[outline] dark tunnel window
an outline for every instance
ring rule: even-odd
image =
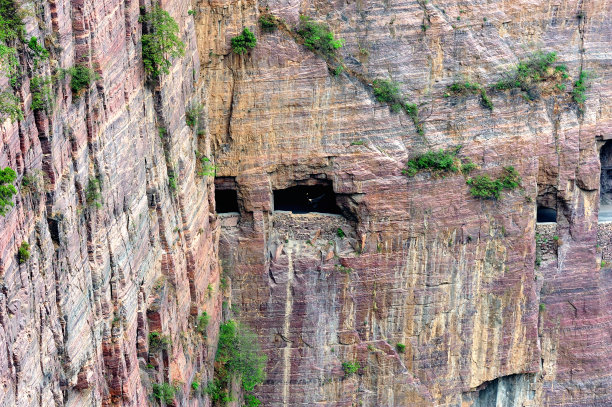
[[[537,209],[537,220],[535,220],[539,223],[556,222],[557,220],[557,211],[554,209],[546,207],[539,206]]]
[[[299,214],[314,212],[338,214],[341,213],[336,203],[336,199],[335,194],[331,185],[300,185],[292,187],[274,191],[274,210],[289,211]]]
[[[222,213],[239,212],[237,193],[237,191],[233,189],[215,189],[215,204],[217,213]]]

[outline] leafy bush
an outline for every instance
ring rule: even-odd
[[[261,401],[256,397],[250,394],[246,394],[244,398],[245,402],[245,407],[257,407],[261,405]]]
[[[334,266],[336,270],[346,274],[350,274],[353,270],[352,268],[348,267],[338,264]]]
[[[97,178],[89,178],[88,185],[86,191],[86,203],[90,206],[94,206],[100,208],[101,206],[101,181]]]
[[[405,111],[409,116],[413,122],[417,131],[418,135],[423,135],[424,133],[424,129],[422,124],[420,121],[418,111],[418,106],[415,104],[409,103],[405,103],[403,106]]]
[[[204,336],[206,336],[207,327],[209,323],[210,317],[205,310],[198,318],[196,328],[197,332]]]
[[[7,42],[23,38],[24,32],[24,25],[22,21],[21,14],[17,7],[17,3],[12,0],[0,0],[0,41]]]
[[[25,263],[29,258],[30,254],[29,250],[30,246],[27,242],[23,241],[20,246],[17,253],[18,263],[21,264]]]
[[[149,352],[157,352],[163,350],[168,350],[172,345],[172,341],[169,335],[165,335],[158,331],[153,331],[148,334],[149,346]]]
[[[429,151],[424,154],[416,156],[407,162],[406,167],[403,171],[404,174],[410,177],[416,175],[419,171],[426,170],[439,173],[448,172],[457,172],[458,168],[456,162],[456,157],[461,146],[446,151],[441,149],[437,151]]]
[[[496,179],[492,179],[487,175],[483,175],[468,179],[466,182],[470,187],[470,194],[476,198],[485,199],[499,199],[501,191],[504,189],[512,190],[519,186],[521,180],[519,174],[512,166],[504,168],[504,174]]]
[[[169,13],[161,8],[158,3],[154,3],[150,12],[140,17],[140,22],[147,24],[147,33],[142,35],[141,43],[142,41],[143,62],[145,67],[145,71],[153,78],[157,78],[162,74],[168,74],[172,58],[180,57],[184,55],[185,46],[178,36],[179,32],[179,27],[175,20],[171,17]]]
[[[389,80],[380,79],[376,79],[373,83],[373,87],[374,95],[377,101],[383,103],[387,103],[391,105],[397,104],[401,107],[402,102],[400,94],[398,85],[394,82]]]
[[[396,345],[396,349],[398,353],[404,353],[405,351],[406,345],[401,343],[397,343]]]
[[[333,33],[325,23],[318,23],[314,21],[309,17],[302,15],[300,17],[300,23],[297,29],[297,33],[304,41],[305,46],[312,51],[319,52],[324,56],[328,58],[334,58],[337,49],[341,48],[344,44],[344,39],[335,39]]]
[[[537,83],[551,79],[562,77],[563,79],[567,78],[566,68],[564,64],[552,69],[553,65],[557,58],[557,54],[553,52],[548,53],[536,52],[526,60],[520,62],[512,72],[505,74],[505,78],[493,85],[493,88],[497,90],[507,90],[517,88],[527,93],[527,98],[533,100],[540,96],[536,87]]]
[[[71,78],[70,86],[73,94],[78,94],[81,90],[89,88],[94,81],[98,79],[98,75],[91,69],[83,65],[77,65],[68,69],[64,73],[70,74]]]
[[[163,402],[166,404],[170,404],[174,402],[175,394],[177,389],[173,386],[168,383],[163,383],[159,384],[154,382],[153,387],[153,397],[161,402]]]
[[[0,68],[5,76],[9,79],[9,83],[14,87],[17,85],[19,69],[19,61],[17,52],[16,48],[5,45],[0,42]]]
[[[37,68],[40,61],[45,60],[49,58],[49,52],[43,46],[38,43],[38,38],[34,36],[30,38],[27,44],[29,49],[31,50],[34,55],[34,69]]]
[[[342,230],[344,229],[338,228],[337,229],[337,233],[336,233],[339,238],[344,238],[346,236],[344,231]]]
[[[481,97],[481,105],[486,108],[492,111],[494,107],[494,106],[492,102],[488,96],[485,89],[481,89],[480,93]]]
[[[259,23],[262,30],[264,32],[270,33],[276,31],[278,22],[277,18],[274,15],[270,14],[262,14],[259,19]]]
[[[346,377],[350,376],[354,374],[359,370],[361,366],[360,366],[359,362],[343,362],[342,364],[342,368]]]
[[[199,389],[200,385],[200,384],[197,380],[193,380],[195,381],[192,381],[191,386],[192,390],[197,391]]]
[[[0,118],[3,122],[7,117],[13,122],[20,120],[23,120],[24,116],[20,104],[20,99],[16,96],[9,92],[0,92]]]
[[[17,191],[14,185],[12,185],[16,178],[16,173],[11,167],[7,167],[0,171],[0,216],[5,216],[9,209],[14,206],[14,201],[13,203],[12,198],[17,192]]]
[[[187,109],[186,110],[186,123],[189,127],[194,128],[197,126],[199,118],[202,113],[204,109],[202,105],[203,104],[197,103],[191,106]]]
[[[176,175],[172,172],[168,175],[168,185],[169,189],[171,192],[175,192],[177,189],[178,188]]]
[[[464,82],[456,82],[452,84],[447,87],[450,92],[460,94],[471,93],[475,93],[481,91],[481,85],[478,83],[472,83],[468,81]]]
[[[575,83],[572,92],[572,99],[577,105],[582,106],[586,101],[586,92],[589,86],[589,74],[585,71],[581,71],[579,75],[579,79]]]
[[[232,49],[236,54],[240,55],[246,53],[251,49],[255,48],[257,40],[255,36],[248,28],[244,27],[241,34],[231,39],[231,43]]]
[[[30,81],[30,89],[32,97],[31,107],[33,111],[44,111],[49,113],[53,106],[54,97],[50,77],[42,76],[33,76]]]
[[[206,393],[210,395],[212,400],[224,405],[230,400],[232,377],[239,378],[243,390],[248,393],[252,392],[257,385],[263,382],[265,374],[266,357],[261,354],[257,339],[247,328],[233,320],[220,325],[219,340],[215,360],[215,377],[213,381],[208,383]]]

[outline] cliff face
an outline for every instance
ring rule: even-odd
[[[219,284],[220,264],[231,275],[231,306],[256,331],[268,358],[266,382],[256,390],[264,405],[467,406],[606,406],[612,403],[611,273],[600,260],[609,260],[609,232],[597,223],[599,204],[599,147],[612,136],[611,3],[604,1],[564,2],[523,1],[269,2],[161,2],[178,23],[186,50],[157,87],[145,82],[141,51],[140,7],[151,8],[146,1],[57,1],[36,3],[25,19],[27,35],[43,39],[52,55],[44,70],[87,64],[100,75],[94,86],[77,98],[65,79],[54,85],[55,106],[49,113],[33,112],[28,76],[19,87],[25,118],[17,123],[3,122],[0,167],[10,166],[18,172],[16,206],[0,222],[0,405],[149,405],[152,384],[166,382],[179,386],[175,405],[211,405],[205,396],[194,396],[188,387],[195,378],[205,384],[211,377],[223,294]],[[492,112],[482,107],[478,97],[447,95],[447,84],[466,79],[490,86],[522,59],[539,50],[555,51],[574,81],[582,69],[595,72],[583,113],[571,102],[571,78],[565,91],[544,90],[531,102],[516,91],[491,92]],[[407,160],[420,152],[462,145],[460,155],[479,165],[472,175],[500,175],[503,167],[513,165],[521,175],[521,187],[492,202],[473,199],[463,175],[401,174]],[[273,191],[304,184],[332,185],[341,209],[340,215],[274,213]],[[291,30],[302,13],[327,23],[345,44],[339,51],[347,71],[332,76],[324,60],[298,43]],[[378,78],[395,80],[408,100],[418,104],[425,134],[418,134],[411,118],[375,101],[368,83]],[[213,180],[198,175],[200,156],[214,157],[218,176],[237,191],[240,214],[215,215]],[[245,56],[232,55],[229,40],[247,26],[258,35],[257,47]],[[265,9],[285,21],[276,32],[262,33],[256,21]],[[535,225],[537,204],[557,209],[556,225]],[[204,107],[195,130],[184,124],[187,107]],[[166,334],[172,345],[150,350],[149,332]],[[206,341],[196,330],[197,317],[205,311],[211,317]],[[22,241],[30,243],[31,259],[20,265],[16,253]],[[342,363],[359,363],[356,374],[344,374]],[[23,176],[37,177],[36,187],[21,187]],[[87,195],[99,182],[100,198]]]

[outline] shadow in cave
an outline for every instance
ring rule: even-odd
[[[341,212],[336,203],[336,197],[331,184],[323,184],[319,185],[300,185],[274,191],[274,210],[287,211],[297,214],[301,214],[313,212],[336,214],[340,214]]]
[[[600,176],[600,198],[599,221],[612,221],[612,140],[607,142],[601,147],[600,154],[601,173]]]
[[[236,189],[215,189],[215,205],[217,213],[228,213],[239,212],[237,193]]]
[[[538,206],[537,209],[537,215],[536,222],[538,223],[542,223],[557,222],[557,212],[555,209],[542,206]]]

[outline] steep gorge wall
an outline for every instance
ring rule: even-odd
[[[239,2],[201,3],[196,23],[204,75],[208,78],[210,131],[220,176],[236,177],[241,215],[221,229],[221,257],[233,275],[233,304],[257,331],[269,357],[267,381],[259,391],[265,405],[361,405],[378,406],[483,405],[602,406],[612,403],[609,368],[611,351],[608,270],[600,270],[596,243],[599,175],[597,140],[609,139],[612,122],[610,106],[610,2],[600,1],[578,2],[308,2]],[[555,51],[575,81],[581,69],[597,72],[583,116],[572,103],[568,92],[543,91],[538,101],[528,102],[517,91],[490,94],[495,109],[485,110],[476,97],[445,97],[446,85],[465,78],[492,85],[519,61],[538,50]],[[285,233],[273,213],[272,192],[314,177],[332,180],[336,193],[344,195],[350,227],[347,239],[323,238],[318,229],[325,221],[296,217],[294,228],[303,232]],[[409,179],[401,173],[407,159],[425,150],[457,146],[480,167],[476,174],[498,175],[504,166],[513,165],[522,176],[522,189],[505,193],[498,202],[472,199],[461,174],[439,178],[424,174]],[[259,44],[246,58],[228,54],[229,38],[246,26],[256,30],[258,13],[267,9],[293,27],[302,13],[326,22],[346,44],[340,51],[349,73],[332,77],[324,60],[299,45],[284,29],[268,35],[257,30]],[[426,134],[419,135],[409,117],[376,103],[363,79],[392,78],[411,102],[419,103]],[[543,261],[536,256],[535,207],[541,201],[558,209],[555,235],[560,239],[553,256]],[[360,362],[359,374],[344,378],[342,362]],[[396,352],[396,343],[406,344],[405,354]],[[351,274],[339,272],[339,266],[352,268]]]
[[[34,11],[25,18],[27,37],[36,36],[51,50],[50,68],[68,68],[78,63],[90,66],[100,75],[94,86],[79,97],[71,93],[67,79],[54,86],[55,106],[51,113],[32,112],[29,80],[26,76],[19,91],[26,119],[15,124],[5,120],[1,129],[3,148],[0,157],[0,167],[10,166],[18,171],[18,186],[24,175],[39,176],[41,183],[35,188],[19,187],[15,208],[0,220],[0,406],[47,406],[150,405],[151,383],[178,382],[182,390],[177,399],[186,406],[192,378],[201,377],[205,382],[212,371],[211,358],[214,353],[193,329],[196,316],[206,310],[211,317],[209,340],[215,341],[222,301],[218,293],[217,243],[218,229],[209,201],[212,197],[211,181],[196,176],[196,150],[205,155],[208,141],[185,125],[185,107],[202,98],[202,84],[198,82],[199,62],[192,19],[185,2],[164,2],[164,6],[178,22],[187,51],[154,92],[145,82],[140,43],[140,5],[149,9],[151,4],[128,1],[69,1],[33,2]],[[148,354],[150,331],[161,331],[173,340],[169,350]],[[101,188],[100,206],[88,202],[86,192],[92,179],[99,179]],[[30,243],[31,258],[24,264],[18,264],[16,250],[23,240]],[[169,177],[176,178],[176,192],[169,187]],[[215,289],[212,296],[206,288],[209,284]],[[167,130],[160,138],[159,126]],[[27,63],[22,53],[22,67]]]
[[[209,381],[221,308],[217,239],[223,265],[232,275],[232,305],[257,333],[268,357],[268,381],[256,391],[265,405],[407,406],[462,405],[604,406],[611,404],[610,271],[599,269],[596,245],[599,165],[596,140],[612,138],[610,46],[612,5],[605,1],[559,2],[500,1],[490,2],[299,2],[213,1],[190,4],[171,0],[161,3],[177,21],[188,50],[154,92],[144,83],[140,46],[139,4],[129,1],[59,1],[37,3],[37,18],[28,18],[27,32],[57,45],[53,58],[62,69],[84,61],[101,75],[95,86],[77,101],[62,81],[53,114],[32,113],[27,81],[20,90],[26,116],[19,124],[3,123],[0,167],[12,166],[21,176],[39,168],[46,177],[41,193],[18,193],[16,208],[0,221],[0,373],[1,405],[148,405],[151,382],[182,381],[178,405],[207,405],[203,398],[190,398],[189,384],[194,377]],[[464,77],[490,84],[517,61],[539,49],[556,51],[574,79],[582,66],[597,73],[582,117],[563,93],[547,94],[531,104],[509,92],[492,95],[494,112],[483,109],[476,97],[444,98],[445,86]],[[347,44],[339,51],[351,72],[370,79],[391,77],[420,108],[426,134],[418,135],[410,118],[374,101],[369,87],[355,75],[330,76],[326,63],[282,31],[265,35],[256,28],[258,15],[266,8],[293,26],[301,13],[326,21]],[[522,175],[522,189],[504,194],[499,202],[481,202],[470,197],[463,176],[407,178],[400,173],[407,159],[417,153],[459,145],[484,173],[499,174],[503,166],[513,165]],[[348,218],[274,215],[270,192],[313,177],[330,179],[346,206]],[[195,150],[214,155],[220,176],[236,177],[241,209],[239,218],[223,216],[223,228],[212,210],[212,184],[197,177]],[[535,204],[545,193],[558,209],[557,249],[536,264]],[[229,41],[247,25],[258,35],[258,46],[244,58],[230,54]],[[205,132],[198,134],[185,125],[184,108],[198,101],[204,105]],[[149,358],[147,334],[158,329],[172,337],[172,349]],[[85,192],[90,178],[101,179],[102,207],[87,206]],[[207,343],[193,332],[194,318],[205,309],[211,317]],[[24,239],[32,245],[32,259],[20,266],[14,253]],[[359,361],[359,373],[344,379],[341,363]],[[177,192],[169,190],[169,177],[177,176]],[[333,235],[337,226],[346,231],[346,239]],[[396,343],[406,344],[405,353],[396,352]],[[168,130],[160,139],[158,127]]]

